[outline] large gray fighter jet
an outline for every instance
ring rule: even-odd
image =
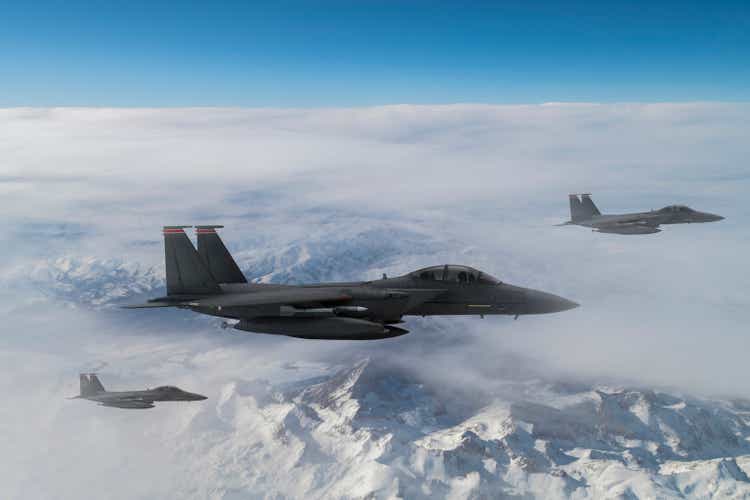
[[[195,401],[208,399],[204,396],[184,391],[174,386],[162,386],[151,389],[136,391],[125,391],[109,392],[104,389],[96,374],[80,374],[80,394],[70,399],[85,399],[98,402],[102,406],[130,409],[146,409],[153,408],[156,401]]]
[[[301,286],[254,283],[249,284],[215,230],[223,226],[197,226],[197,251],[184,231],[187,226],[168,226],[163,229],[165,244],[167,295],[140,305],[125,306],[129,308],[174,307],[185,308],[200,313],[238,320],[234,329],[312,339],[349,339],[356,340],[389,338],[409,333],[405,329],[393,326],[409,315],[480,315],[501,314],[514,316],[558,312],[577,307],[577,303],[552,294],[503,283],[486,273],[462,265],[442,265],[425,268],[402,276],[363,282],[311,284]]]
[[[693,223],[710,222],[722,220],[722,216],[698,211],[683,205],[671,205],[658,210],[625,214],[602,214],[593,202],[589,194],[569,194],[571,220],[559,225],[578,225],[591,228],[597,232],[629,235],[638,234],[653,234],[661,231],[658,226],[664,224]]]

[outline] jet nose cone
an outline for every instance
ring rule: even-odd
[[[550,305],[551,312],[560,312],[573,309],[579,307],[580,304],[562,297],[555,296],[555,298]]]
[[[724,219],[724,217],[716,214],[703,212],[701,213],[700,214],[699,221],[708,222],[720,221]]]
[[[533,290],[526,291],[526,308],[527,314],[541,314],[561,312],[579,307],[578,303],[550,293]]]

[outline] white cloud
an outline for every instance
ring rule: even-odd
[[[197,392],[218,390],[226,381],[279,374],[270,368],[285,360],[312,363],[350,353],[383,352],[433,378],[445,375],[437,366],[456,366],[445,382],[490,383],[498,368],[492,362],[512,352],[568,377],[680,386],[689,390],[750,396],[744,382],[750,373],[746,360],[750,233],[749,104],[690,103],[686,104],[547,104],[539,106],[394,106],[348,109],[251,110],[237,109],[0,109],[0,211],[7,228],[0,237],[3,289],[2,390],[7,395],[0,438],[13,439],[0,461],[18,479],[1,481],[13,496],[24,490],[42,498],[59,487],[60,495],[76,499],[110,483],[85,483],[75,473],[82,468],[129,468],[130,475],[144,480],[122,491],[123,498],[152,494],[158,463],[145,458],[152,433],[163,430],[134,417],[60,399],[75,392],[77,372],[105,359],[110,379],[122,388],[152,383],[177,383]],[[319,268],[306,275],[333,275],[327,256],[346,257],[348,274],[393,274],[441,260],[475,265],[509,282],[555,292],[582,303],[581,309],[537,318],[427,321],[455,334],[436,337],[411,319],[414,333],[401,339],[368,345],[292,341],[209,331],[202,323],[143,321],[83,309],[67,310],[52,298],[43,303],[18,275],[57,258],[106,259],[161,266],[160,226],[165,223],[224,222],[226,241],[246,263],[257,263],[311,241]],[[594,234],[581,228],[551,226],[567,218],[567,192],[591,191],[602,211],[640,210],[680,202],[727,216],[720,224],[668,227],[658,235],[639,237]],[[52,480],[39,482],[30,464],[39,462],[47,449],[41,470]],[[353,254],[359,247],[388,257],[368,260]],[[409,242],[391,247],[367,239],[402,238]]]
[[[11,229],[3,234],[8,263],[29,255],[56,259],[58,253],[130,260],[161,265],[158,228],[166,223],[225,222],[227,242],[248,254],[257,243],[273,249],[314,236],[324,240],[330,235],[353,234],[373,226],[405,225],[450,242],[456,250],[444,257],[481,266],[507,280],[558,292],[584,303],[580,310],[542,322],[544,332],[518,340],[524,350],[533,338],[557,351],[570,343],[597,347],[590,358],[619,358],[613,348],[639,330],[647,339],[626,350],[624,364],[637,366],[654,345],[659,353],[692,352],[693,364],[706,364],[705,348],[716,358],[733,358],[743,344],[741,310],[748,304],[746,255],[749,246],[747,189],[750,185],[747,134],[750,129],[750,107],[746,104],[680,103],[674,104],[553,104],[521,106],[391,106],[345,109],[11,109],[0,111],[3,215]],[[589,190],[604,211],[640,210],[682,201],[729,217],[719,224],[670,228],[651,237],[625,237],[591,234],[584,229],[549,227],[567,218],[566,193]],[[48,220],[76,236],[43,246],[28,235],[47,231]],[[722,374],[727,364],[718,363],[700,376],[725,388],[738,372]],[[566,335],[551,332],[573,321]],[[413,261],[407,259],[393,271],[406,271]],[[617,327],[629,330],[604,342]]]

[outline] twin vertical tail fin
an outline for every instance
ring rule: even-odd
[[[569,195],[570,213],[571,221],[575,222],[576,221],[585,219],[583,207],[578,195],[572,194]]]
[[[569,198],[571,217],[571,221],[574,222],[591,219],[595,216],[602,215],[591,199],[590,194],[570,194]]]
[[[596,216],[601,215],[601,213],[592,200],[589,194],[581,194],[581,202],[585,211],[592,216]]]
[[[211,273],[183,229],[192,226],[165,226],[163,230],[165,246],[165,257],[167,288],[167,295],[200,295],[220,293],[220,288],[217,281]]]
[[[212,275],[218,283],[247,283],[246,279],[216,231],[216,229],[224,227],[219,225],[205,225],[196,227],[198,253]]]
[[[95,395],[99,393],[106,392],[103,386],[99,380],[96,374],[91,373],[87,374],[79,374],[80,384],[80,397],[87,397]]]

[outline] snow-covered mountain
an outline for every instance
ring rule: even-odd
[[[36,349],[49,348],[42,358],[31,349],[6,355],[5,363],[39,364],[38,385],[18,387],[9,381],[3,388],[46,408],[31,427],[41,447],[27,447],[28,436],[18,437],[13,448],[50,475],[60,474],[59,457],[88,455],[99,448],[97,487],[110,487],[126,468],[132,483],[121,487],[121,497],[250,498],[750,498],[750,403],[740,400],[707,399],[663,390],[552,379],[549,374],[514,367],[529,361],[495,358],[491,368],[482,367],[492,384],[468,377],[457,350],[476,340],[457,323],[438,320],[410,320],[411,335],[391,342],[325,344],[209,331],[208,323],[184,312],[167,317],[161,311],[117,316],[101,310],[161,293],[164,281],[159,268],[115,259],[69,256],[39,261],[6,274],[2,279],[13,289],[27,291],[30,286],[56,304],[79,305],[95,325],[73,323],[57,354],[45,334],[47,326],[38,327]],[[349,228],[332,237],[329,232],[285,241],[239,241],[232,250],[249,279],[267,282],[303,282],[367,278],[443,261],[463,250],[445,238],[438,242],[418,230],[384,226],[364,231]],[[72,383],[80,366],[89,366],[93,359],[121,372],[120,385],[137,385],[136,377],[181,384],[210,396],[207,401],[188,405],[164,405],[141,417],[65,401],[75,387],[59,387],[61,377]],[[46,498],[51,491],[67,498],[78,498],[79,476],[72,487],[56,476],[40,483],[28,478],[6,481],[11,491],[41,492],[30,497]],[[24,403],[4,409],[7,419],[14,418],[18,429],[28,426]],[[46,460],[40,455],[49,441],[55,452]],[[138,461],[164,467],[163,477]],[[435,367],[430,370],[410,368],[409,361]],[[38,388],[56,385],[60,393],[40,392]],[[77,440],[76,435],[89,436],[90,442]],[[50,375],[45,363],[59,370]],[[455,375],[456,384],[442,384]],[[65,483],[70,490],[54,490]]]
[[[67,303],[98,307],[110,306],[127,298],[147,294],[163,287],[164,279],[151,267],[146,267],[139,264],[118,259],[101,258],[90,256],[65,256],[33,263],[27,268],[14,270],[9,279],[20,287],[31,287],[47,297]]]
[[[362,279],[372,277],[396,264],[402,267],[410,262],[419,262],[419,257],[430,256],[445,248],[444,244],[433,243],[428,235],[413,230],[381,228],[343,232],[336,236],[320,235],[304,241],[292,240],[278,246],[266,242],[234,253],[238,263],[249,280],[253,281],[291,284]],[[165,284],[163,266],[155,267],[129,261],[88,255],[66,255],[58,257],[35,261],[27,265],[11,269],[3,278],[9,288],[31,288],[45,297],[71,304],[97,308],[105,308],[163,293]],[[154,249],[159,256],[163,251]]]
[[[435,241],[429,234],[411,229],[391,227],[377,227],[365,230],[358,228],[345,228],[333,234],[324,234],[284,243],[279,246],[252,247],[236,253],[238,263],[248,278],[259,282],[286,283],[292,284],[361,279],[375,277],[379,271],[387,270],[395,265],[408,268],[409,264],[435,255],[446,248],[446,244]]]
[[[487,395],[484,404],[474,407],[459,395],[446,398],[430,388],[430,383],[378,359],[364,359],[321,377],[319,367],[291,384],[276,385],[261,381],[225,383],[218,398],[185,415],[170,440],[177,460],[190,468],[179,494],[193,497],[240,498],[255,496],[270,498],[702,498],[750,497],[750,447],[747,409],[724,401],[712,401],[637,389],[573,386],[540,380],[509,381],[502,394]]]

